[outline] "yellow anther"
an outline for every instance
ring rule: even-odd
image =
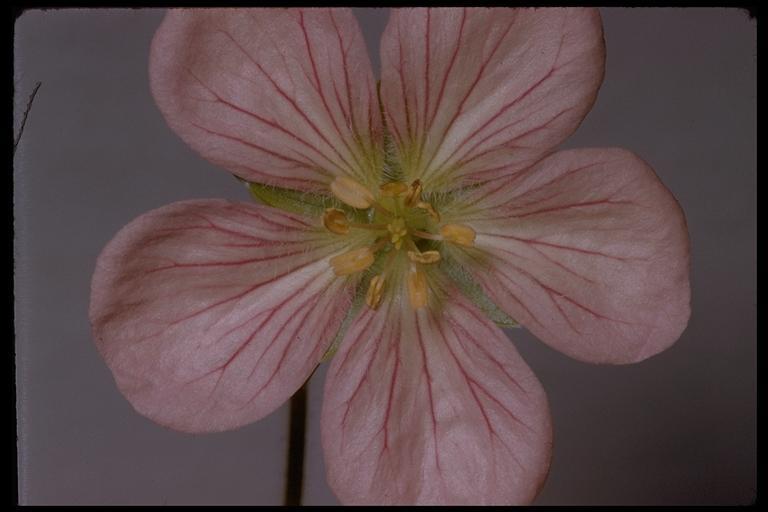
[[[326,229],[334,233],[342,235],[349,233],[350,226],[345,214],[343,211],[335,208],[327,208],[323,216],[323,223]]]
[[[381,302],[384,282],[384,278],[380,275],[376,275],[371,280],[367,291],[365,300],[367,305],[372,309],[376,309]]]
[[[435,263],[440,261],[441,257],[440,252],[433,250],[422,252],[408,251],[408,256],[411,261],[416,263],[427,264]]]
[[[335,256],[329,260],[334,272],[337,276],[341,276],[353,274],[364,270],[373,264],[375,258],[373,250],[369,247],[354,249],[339,255]]]
[[[414,265],[412,265],[407,274],[407,285],[410,303],[413,308],[416,309],[423,307],[427,305],[428,291],[426,277],[425,273]]]
[[[445,224],[440,229],[440,233],[445,241],[468,247],[474,246],[474,242],[476,235],[475,231],[471,227],[461,224]]]
[[[421,197],[422,187],[420,180],[416,179],[418,180],[413,181],[407,194],[405,198],[405,205],[408,207],[413,207],[420,202]]]
[[[433,218],[438,222],[440,221],[440,216],[439,214],[430,203],[422,202],[416,203],[416,208],[423,209]]]
[[[398,217],[387,225],[387,228],[390,233],[390,239],[391,243],[395,245],[395,248],[399,250],[402,246],[403,240],[405,236],[406,238],[408,232],[406,226],[405,222],[403,218]]]
[[[401,182],[390,182],[380,186],[381,195],[385,197],[396,197],[401,195],[409,190],[409,187],[405,183]]]
[[[371,207],[375,200],[373,194],[363,185],[347,177],[342,176],[334,179],[330,186],[332,193],[340,200],[346,204],[355,208],[364,209]]]

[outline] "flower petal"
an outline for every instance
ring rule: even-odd
[[[299,217],[264,207],[218,200],[196,200],[171,204],[143,215],[124,227],[100,254],[93,278],[90,314],[96,344],[114,374],[119,389],[140,413],[167,427],[190,432],[218,431],[239,427],[269,414],[291,396],[310,375],[336,332],[350,301],[349,291],[334,277],[327,260],[335,248]]]
[[[501,308],[551,346],[579,360],[603,363],[626,363],[640,361],[669,347],[682,333],[690,316],[689,263],[689,241],[683,211],[649,166],[632,153],[618,149],[583,149],[558,152],[517,176],[489,184],[478,191],[473,200],[479,211],[464,218],[477,232],[476,247],[488,255],[489,271],[473,273]]]
[[[348,175],[362,181],[374,168],[377,153],[373,151],[380,137],[380,121],[371,66],[359,27],[350,9],[192,9],[169,11],[155,36],[151,48],[150,73],[152,93],[171,128],[204,157],[249,181],[303,190],[326,188],[335,176]]]
[[[529,165],[573,132],[591,107],[603,78],[604,48],[600,16],[596,9],[572,9],[445,8],[441,9],[399,9],[394,11],[382,38],[382,98],[387,114],[387,123],[405,163],[404,169],[410,179],[419,178],[430,188],[453,188],[456,178],[471,181],[490,179]]]
[[[321,421],[323,445],[329,484],[344,504],[496,504],[527,503],[535,497],[547,474],[551,450],[551,427],[546,396],[538,381],[503,333],[461,296],[452,297],[438,314],[426,308],[412,309],[406,301],[389,302],[378,311],[365,310],[349,330],[328,372]]]

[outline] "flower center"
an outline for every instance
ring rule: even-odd
[[[323,216],[323,224],[330,232],[343,236],[350,236],[353,244],[359,246],[328,260],[337,276],[353,275],[370,269],[371,276],[365,300],[368,306],[374,309],[379,306],[388,290],[406,289],[411,306],[417,309],[428,305],[430,285],[428,274],[429,266],[441,261],[440,243],[451,243],[468,247],[474,245],[475,233],[469,226],[458,224],[441,224],[441,217],[432,204],[422,200],[422,185],[418,179],[409,185],[402,182],[389,182],[380,186],[375,194],[358,182],[345,177],[338,177],[331,184],[331,191],[341,201],[354,209],[351,213],[353,220],[349,219],[347,212],[334,208],[327,209]],[[351,237],[354,230],[362,230],[371,235],[366,237]]]

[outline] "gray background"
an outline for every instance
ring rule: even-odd
[[[233,432],[196,436],[171,432],[136,414],[117,391],[110,373],[92,345],[87,315],[90,277],[98,252],[123,225],[145,211],[178,200],[213,196],[247,200],[244,189],[230,176],[193,154],[166,126],[148,91],[147,59],[150,40],[164,13],[157,10],[53,10],[26,12],[16,23],[15,57],[16,113],[20,113],[36,81],[42,81],[14,164],[19,493],[23,504],[280,504],[282,493],[288,411],[285,406],[261,421]],[[552,470],[536,504],[747,504],[755,498],[756,392],[756,187],[756,26],[745,11],[716,9],[604,9],[603,14],[608,53],[606,78],[594,109],[565,147],[616,146],[631,148],[651,163],[686,211],[692,242],[693,313],[687,330],[673,348],[641,364],[619,367],[594,366],[576,362],[544,346],[522,329],[509,334],[548,392],[556,432]],[[305,504],[337,504],[325,481],[319,437],[319,419],[324,367],[311,379]],[[376,68],[378,40],[389,12],[358,9]]]

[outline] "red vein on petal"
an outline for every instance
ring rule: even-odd
[[[500,165],[475,171],[466,172],[462,175],[454,177],[462,184],[485,184],[510,177],[527,170],[536,160],[540,160],[542,156],[539,155],[535,158],[528,158],[525,160],[511,160],[511,163],[507,163]],[[460,168],[455,167],[450,171],[455,174]]]
[[[347,128],[351,128],[350,113],[346,109],[342,102],[341,95],[338,88],[335,80],[332,80],[331,84],[333,88],[334,96],[336,104],[341,111],[343,117],[347,124]],[[355,133],[353,129],[352,134],[353,138],[355,137]]]
[[[301,168],[305,169],[310,166],[311,169],[326,177],[333,178],[332,174],[322,168],[313,166],[313,162],[304,162],[287,156],[241,138],[212,130],[193,122],[190,122],[191,125],[211,135],[235,142],[257,150],[284,161],[294,164],[294,167],[289,167],[289,169]],[[264,171],[258,171],[260,174],[268,176],[270,178],[283,178],[280,174],[265,173]],[[313,183],[325,183],[318,180],[300,179],[302,182]]]
[[[535,168],[522,169],[516,173],[507,177],[514,177],[508,181],[505,176],[498,178],[498,185],[496,188],[483,191],[483,194],[473,197],[472,204],[483,202],[485,207],[489,208],[494,205],[489,198],[495,193],[501,191],[506,188],[512,183],[530,176]],[[572,169],[560,174],[549,180],[530,189],[521,191],[517,197],[521,195],[531,196],[536,192],[567,178],[571,177],[576,174],[595,167],[606,165],[620,161],[616,160],[592,162],[583,166]],[[523,203],[523,206],[529,206],[540,201],[540,199],[527,203]],[[553,196],[549,197],[555,197],[561,193],[559,192]],[[487,183],[495,182],[496,180],[492,180]],[[500,171],[504,166],[498,168]]]
[[[557,63],[564,44],[565,34],[561,38],[557,52],[550,66],[550,69],[536,82],[525,91],[510,102],[505,105],[484,123],[461,141],[441,164],[435,167],[440,168],[453,158],[454,155],[466,144],[507,111],[521,101],[542,84],[554,75],[558,68]],[[502,127],[493,134],[503,129]],[[511,125],[517,124],[514,121]]]
[[[190,384],[208,376],[222,369],[222,375],[217,379],[216,387],[221,379],[224,371],[250,343],[265,323],[269,321],[273,314],[297,294],[286,297],[282,302],[274,306],[269,310],[270,314],[257,326],[246,340],[232,355],[224,364],[202,375],[191,380],[186,384]],[[241,323],[219,336],[213,343],[216,344],[233,332],[241,328],[249,322],[261,316],[263,312]],[[155,337],[171,326],[200,314],[202,311],[197,312],[182,319],[174,321],[159,331],[148,335],[143,338],[144,341]],[[301,287],[301,291],[305,290],[320,277],[322,277],[322,274],[316,274],[307,282],[305,286]],[[252,291],[283,276],[278,276],[271,280],[265,281],[257,284],[245,293]],[[235,300],[231,298],[213,305],[214,307],[230,300]],[[323,292],[322,288],[311,297],[315,297]],[[244,296],[246,294],[240,294],[235,298]],[[302,268],[308,265],[303,265],[297,268]],[[211,329],[210,325],[205,329]],[[208,306],[204,311],[210,309]],[[289,271],[284,275],[293,272]]]
[[[252,342],[265,324],[269,322],[277,311],[282,308],[285,304],[296,297],[298,293],[289,296],[279,304],[271,308],[268,315],[252,332],[246,339],[232,354],[225,363],[188,383],[199,380],[217,372],[221,372],[209,394],[210,397],[215,393],[227,370],[230,364],[237,359]],[[278,333],[272,337],[272,341],[268,343],[265,349],[253,365],[253,370],[247,378],[250,381],[264,356],[272,347],[277,345],[284,328],[291,322],[293,322],[309,303],[311,301],[319,296],[320,292],[312,295],[297,308],[294,314],[289,322],[282,325]],[[271,377],[247,403],[241,407],[241,409],[250,404],[271,381],[274,377],[282,364],[283,358],[281,358]],[[300,321],[292,336],[288,338],[288,346],[292,343],[296,333],[310,312],[304,315]],[[260,313],[249,320],[254,320],[262,315]]]
[[[248,248],[273,248],[291,245],[302,244],[315,247],[315,242],[322,244],[326,242],[332,243],[324,233],[319,232],[314,236],[303,236],[299,239],[279,237],[275,238],[263,238],[252,243],[232,243],[226,242],[222,243],[218,243],[214,240],[207,242],[208,246],[217,247]],[[271,233],[272,237],[277,234]]]
[[[599,313],[587,307],[568,296],[557,292],[558,291],[548,288],[544,288],[548,291],[553,291],[555,294],[555,299],[562,299],[575,306],[580,309],[589,313],[595,317],[600,319],[631,326],[636,326],[641,324],[636,323],[617,319],[606,316]]]
[[[552,303],[558,311],[561,316],[572,330],[578,335],[582,335],[582,332],[576,328],[569,315],[565,312],[555,298],[560,294],[556,291],[543,285],[538,279],[534,278],[531,274],[524,271],[518,266],[514,266],[513,268],[520,273],[532,280],[547,293],[547,295]],[[508,279],[512,279],[510,275]],[[579,277],[584,277],[579,275]]]
[[[346,136],[344,135],[339,127],[335,117],[328,104],[317,69],[317,67],[314,56],[312,52],[308,33],[305,26],[304,21],[303,11],[299,11],[299,25],[303,34],[307,52],[310,62],[314,78],[314,87],[319,96],[331,122],[342,144],[347,150],[357,166],[351,169],[355,175],[359,176],[358,169],[363,168],[358,157],[358,156],[349,144]]]
[[[189,262],[181,263],[171,260],[172,264],[154,268],[144,274],[151,274],[156,272],[181,268],[195,268],[218,267],[239,266],[268,261],[307,253],[305,246],[303,249],[290,252],[283,252],[271,255],[265,255],[257,257],[239,260],[227,261],[211,261]],[[331,241],[323,244],[317,244],[312,247],[312,251],[320,250],[334,245],[338,242]],[[276,242],[272,247],[279,246]],[[287,243],[302,243],[297,241]],[[166,260],[171,258],[162,258]]]
[[[243,408],[249,405],[270,385],[277,374],[280,370],[291,347],[298,338],[296,335],[303,325],[307,317],[316,310],[317,305],[322,294],[317,293],[306,300],[296,312],[291,321],[298,320],[295,322],[296,326],[292,333],[288,338],[288,342],[283,349],[280,359],[269,377],[243,406]],[[288,323],[282,325],[273,339],[276,340],[287,326]],[[311,302],[312,304],[299,320],[297,313],[304,310]],[[258,367],[256,363],[248,378],[250,380]],[[272,347],[277,344],[272,342],[262,356]]]
[[[381,126],[376,131],[374,128],[374,117],[373,112],[374,98],[370,81],[371,79],[369,75],[366,75],[366,81],[368,93],[367,110],[367,127],[369,141],[365,142],[368,144],[368,151],[373,153],[377,135],[382,136],[383,131]],[[377,107],[379,106],[378,97],[376,97],[375,102]],[[380,121],[383,123],[383,117],[380,117]]]
[[[271,278],[256,284],[248,288],[242,292],[209,305],[188,315],[170,323],[169,326],[176,325],[181,322],[188,320],[192,318],[224,304],[240,299],[252,293],[263,286],[274,282],[290,274],[314,264],[320,260],[313,260],[288,270]]]
[[[224,160],[215,160],[211,157],[209,161],[217,166],[230,169],[235,174],[241,177],[246,176],[258,176],[259,178],[249,178],[249,180],[267,185],[271,185],[275,184],[285,188],[291,188],[299,190],[304,189],[311,191],[315,191],[327,189],[328,185],[328,181],[323,181],[305,178],[295,178],[284,176],[280,177],[279,182],[275,183],[275,175],[257,168],[239,163],[228,162]],[[314,170],[321,169],[318,165],[311,167],[307,167],[306,170]]]
[[[371,367],[377,355],[383,339],[383,326],[377,334],[375,341],[372,342],[373,349],[367,351],[370,355],[365,368],[352,394],[342,403],[345,407],[345,411],[343,415],[341,425],[344,426],[352,403],[365,382],[367,382]],[[360,341],[368,330],[376,315],[372,309],[370,313],[366,312],[368,318],[353,341],[348,341],[352,344],[337,368],[337,375],[341,373],[346,365],[351,354],[355,353],[357,359],[363,355],[358,355],[354,348]]]
[[[344,427],[353,403],[366,382],[373,386],[377,385],[369,380],[370,370],[379,353],[379,349],[388,338],[387,334],[392,332],[391,326],[386,322],[382,320],[374,340],[366,345],[374,347],[366,352],[369,356],[365,369],[359,379],[352,394],[341,403],[345,408],[341,423],[342,427],[342,435],[346,435]],[[391,303],[388,303],[386,312],[370,310],[363,314],[368,316],[364,324],[359,330],[353,341],[344,341],[351,345],[337,369],[335,379],[342,372],[350,357],[359,363],[358,358],[364,357],[354,349],[362,339],[371,340],[371,336],[367,333],[378,313],[383,316],[379,318],[389,318],[391,311]],[[388,447],[386,438],[388,434],[386,424],[382,423],[378,433],[384,432],[385,437],[384,450]],[[391,406],[392,387],[395,381],[390,380],[390,395],[388,399],[387,411]],[[387,358],[396,347],[397,343],[389,344]],[[396,363],[395,374],[399,363],[396,356]],[[384,411],[386,417],[389,412]]]
[[[225,31],[221,31],[225,36],[229,38],[232,42],[256,67],[270,83],[278,94],[289,104],[327,145],[346,167],[346,170],[354,175],[354,170],[351,165],[336,148],[325,136],[324,134],[308,116],[305,111],[298,106],[294,98],[290,97],[264,69],[259,62],[254,59],[231,35]],[[340,165],[334,162],[334,165]]]
[[[234,104],[220,96],[209,87],[188,68],[185,68],[188,74],[192,77],[215,98],[215,101],[243,114],[253,118],[265,125],[278,131],[284,134],[303,145],[314,152],[329,163],[335,167],[339,165],[318,148],[308,142],[308,141],[283,127],[274,121],[263,117],[249,110]],[[326,169],[322,168],[325,172],[330,172]]]
[[[439,322],[435,321],[437,327],[446,343],[445,345],[465,380],[467,384],[471,383],[475,385],[508,414],[514,421],[528,430],[533,432],[532,428],[522,421],[504,404],[497,399],[481,384],[474,379],[464,368],[442,329]],[[520,386],[506,371],[500,363],[491,357],[490,359],[497,364],[505,375],[525,394],[527,394]],[[472,340],[476,348],[480,348],[482,346],[474,336],[468,335],[468,339]],[[485,409],[480,401],[476,400],[487,421],[488,418]],[[452,325],[460,325],[454,319]],[[463,333],[469,334],[466,329],[462,328]],[[473,353],[471,356],[468,352],[467,357],[476,357]],[[454,337],[458,340],[458,335]],[[487,351],[483,351],[488,356]]]
[[[237,236],[254,240],[262,240],[252,235],[238,231],[233,230],[225,228],[217,224],[201,213],[197,212],[192,212],[192,216],[202,219],[205,223],[215,231],[227,234],[228,235]]]
[[[395,361],[389,388],[388,393],[387,403],[381,429],[384,433],[384,441],[380,456],[386,451],[389,445],[389,431],[388,426],[391,410],[393,400],[400,362],[400,339],[393,341],[389,351],[395,350]],[[398,314],[398,320],[396,332],[398,336],[401,335],[401,321]]]
[[[465,151],[456,165],[456,167],[462,167],[488,154],[501,149],[528,149],[527,147],[516,145],[516,142],[532,134],[545,129],[558,118],[574,109],[576,107],[570,107],[563,110],[540,125],[530,129],[523,133],[511,138],[473,155],[465,160],[463,159],[471,154],[479,146],[491,138],[500,133],[507,131],[513,126],[522,122],[528,119],[527,117],[519,119],[496,130]],[[478,171],[473,171],[473,173],[483,173],[483,169]]]
[[[516,423],[531,431],[533,430],[518,418],[508,407],[493,396],[489,391],[466,372],[452,348],[439,322],[435,321],[437,328],[440,332],[445,342],[445,346],[448,350],[464,380],[468,390],[469,390],[482,416],[491,439],[496,438],[509,452],[514,461],[522,468],[523,466],[514,454],[512,449],[501,437],[493,426],[485,407],[473,387],[473,385],[481,391],[506,413]]]
[[[459,28],[459,31],[455,47],[439,90],[437,101],[428,125],[427,130],[431,130],[435,119],[439,110],[443,97],[448,78],[457,59],[457,56],[460,48],[464,30],[467,12],[467,8],[466,7],[462,9],[462,16]]]
[[[533,188],[525,191],[525,195],[530,195],[540,190],[573,176],[574,175],[599,166],[603,166],[613,162],[607,161],[599,161],[597,162],[592,162],[576,168],[570,169],[563,173],[558,175],[544,183],[540,184]]]
[[[262,212],[253,210],[253,209],[242,207],[239,204],[235,203],[229,206],[229,210],[257,219],[265,223],[281,229],[286,227],[285,224],[270,219]],[[285,214],[287,213],[274,209],[270,210],[271,214],[279,218],[286,223],[289,221],[292,223],[292,227],[313,228],[316,226],[296,216]]]
[[[552,258],[535,246],[527,246],[532,250],[540,257],[543,258],[550,263],[558,267],[581,280],[583,280],[591,284],[596,284],[596,282],[579,273],[575,270]],[[507,254],[532,263],[538,263],[536,259],[532,258],[528,258],[509,249],[498,247],[494,249],[506,253]],[[498,258],[502,261],[507,261],[502,258]]]
[[[328,13],[336,33],[340,51],[342,58],[342,63],[344,74],[344,80],[347,103],[347,107],[346,111],[352,127],[353,133],[359,134],[358,127],[355,118],[353,102],[351,96],[351,90],[349,78],[348,62],[347,60],[349,48],[345,49],[343,45],[343,41],[341,32],[336,22],[333,9],[328,9]],[[339,100],[339,106],[344,112],[344,108]]]
[[[498,360],[487,350],[476,336],[450,316],[446,318],[454,330],[461,333],[463,336],[456,336],[459,343],[468,355],[474,354],[474,350],[479,351],[498,368],[517,389],[526,396],[527,392],[507,370],[505,366]],[[455,305],[460,308],[466,313],[472,316],[478,323],[488,322],[487,318],[483,317],[460,302]],[[464,345],[465,340],[473,344],[473,350],[468,350]],[[488,339],[493,339],[490,335]]]
[[[517,288],[519,294],[515,294],[512,290],[505,289],[505,299],[511,299],[517,304],[530,319],[546,331],[551,332],[545,323],[541,322],[535,314],[529,309],[524,301],[519,298],[520,292],[527,293],[527,290],[511,277],[499,270],[495,277],[500,277],[506,280],[507,286],[511,286]],[[481,274],[476,276],[483,284],[483,289],[493,291],[498,283],[494,282],[489,283],[485,276]],[[523,323],[523,318],[516,318],[517,321]],[[509,312],[509,308],[505,307],[504,310]],[[498,302],[505,304],[506,300]]]
[[[182,268],[196,268],[217,267],[238,266],[268,261],[303,253],[305,251],[296,251],[288,253],[279,254],[242,260],[230,261],[212,261],[200,262],[180,263],[174,262],[173,264],[160,267],[154,268],[146,272],[146,274],[151,274],[156,272]]]
[[[514,211],[525,210],[537,205],[548,202],[563,196],[567,199],[573,195],[573,191],[566,188],[561,188],[550,194],[544,195],[540,194],[536,198],[537,194],[530,194],[524,191],[517,195],[509,199],[506,207],[501,207],[507,210],[509,210],[508,215],[516,216],[516,214],[509,213]],[[531,199],[526,201],[520,201],[519,198],[533,196],[535,196]]]
[[[505,260],[505,265],[503,269],[498,267],[495,269],[498,274],[504,275],[506,270],[510,268],[534,282],[538,286],[548,294],[551,300],[556,306],[559,311],[576,332],[578,332],[571,323],[568,316],[556,302],[556,299],[560,298],[589,313],[596,318],[626,325],[636,326],[640,324],[618,319],[612,318],[597,312],[580,303],[562,291],[546,285],[533,275],[520,267]]]
[[[417,169],[421,169],[421,162],[427,137],[426,126],[429,104],[430,80],[429,81],[430,71],[430,28],[431,10],[427,8],[426,13],[425,46],[425,64],[423,81],[424,91],[423,112],[421,116],[421,120],[416,119],[416,129],[419,133],[418,138],[418,144],[416,166]],[[415,87],[415,100],[418,100],[418,89]]]
[[[403,57],[402,38],[400,28],[400,23],[397,24],[398,42],[398,63],[397,68],[401,89],[401,96],[403,103],[404,110],[406,118],[406,131],[409,141],[413,141],[414,139],[411,128],[410,112],[409,108],[408,95],[406,89],[405,81],[403,73],[404,61]],[[401,141],[401,145],[405,147],[404,141]]]
[[[466,201],[466,206],[474,206],[483,203],[483,208],[488,209],[497,205],[491,203],[489,198],[500,192],[504,192],[516,182],[521,180],[530,173],[529,169],[521,169],[512,173],[509,173],[504,176],[484,182],[481,189],[469,197]],[[501,166],[495,170],[504,170],[507,166]]]
[[[602,200],[588,201],[583,202],[557,206],[557,207],[544,208],[528,213],[513,215],[518,218],[522,218],[545,213],[550,213],[575,208],[581,208],[606,205],[629,205],[638,206],[635,202],[627,200],[613,200],[606,199]]]
[[[366,309],[356,320],[356,322],[367,316],[365,323],[358,331],[358,333],[353,341],[345,342],[350,345],[349,350],[345,353],[338,367],[337,374],[342,372],[350,358],[351,354],[356,353],[354,347],[359,343],[362,338],[363,334],[367,331],[375,316],[374,314],[374,310]]]
[[[456,120],[462,113],[465,103],[474,91],[476,86],[480,81],[484,73],[487,66],[490,62],[503,41],[507,36],[512,27],[515,23],[517,19],[517,13],[515,13],[513,18],[502,34],[496,42],[490,54],[481,65],[475,78],[459,105],[451,119],[446,126],[441,135],[437,140],[439,141],[425,167],[424,179],[435,172],[431,170],[434,159],[445,140],[447,134],[453,126]]]
[[[421,324],[418,311],[414,311],[414,318],[416,325],[417,338],[422,357],[422,368],[426,377],[427,389],[430,407],[430,411],[432,427],[433,445],[436,467],[438,472],[442,473],[439,458],[439,452],[437,438],[437,423],[434,405],[434,401],[432,391],[432,378],[429,369],[427,354],[425,350]],[[447,341],[441,329],[440,333],[447,346]]]
[[[227,211],[238,213],[257,219],[261,222],[266,223],[278,229],[277,233],[275,230],[262,232],[259,235],[266,236],[273,236],[278,233],[284,231],[287,226],[276,221],[272,221],[263,215],[252,211],[239,209],[237,206],[229,205]],[[266,238],[258,238],[243,232],[225,228],[213,222],[206,216],[198,212],[192,212],[193,216],[203,219],[210,227],[214,227],[216,231],[232,235],[250,238],[255,241],[262,241]],[[294,225],[289,227],[297,228],[296,224],[302,228],[311,228],[312,226],[303,221],[293,218]],[[253,230],[255,227],[251,225],[241,224],[248,229]],[[283,215],[282,219],[285,221],[292,218]],[[232,221],[232,219],[226,217],[221,220]]]
[[[320,238],[309,238],[306,240],[282,240],[278,241],[272,240],[265,240],[264,243],[209,243],[209,246],[216,247],[243,248],[258,248],[273,247],[282,245],[303,244],[309,241],[310,242],[320,240]]]
[[[251,334],[235,349],[227,360],[221,365],[192,380],[188,384],[202,379],[214,373],[221,371],[221,372],[210,394],[214,393],[227,369],[231,363],[241,355],[244,350],[248,347],[265,324],[269,322],[280,308],[284,307],[288,302],[296,297],[298,292],[288,296],[281,302],[267,310],[260,312],[221,335],[213,344],[216,344],[233,332],[240,329],[246,324],[253,321],[266,314],[266,318],[263,318],[257,326],[251,330]],[[272,343],[267,344],[267,346],[256,361],[253,367],[257,367],[263,357],[274,343],[277,337],[275,336]]]
[[[591,250],[557,244],[534,239],[529,239],[517,237],[510,235],[505,235],[497,233],[486,233],[484,236],[501,238],[514,240],[522,243],[539,245],[556,249],[590,255],[598,256],[623,262],[638,258],[622,257]]]
[[[384,116],[390,120],[386,125],[388,129],[392,134],[394,138],[399,152],[402,155],[404,151],[404,147],[403,138],[399,130],[397,121],[394,117],[389,109],[384,108]]]

